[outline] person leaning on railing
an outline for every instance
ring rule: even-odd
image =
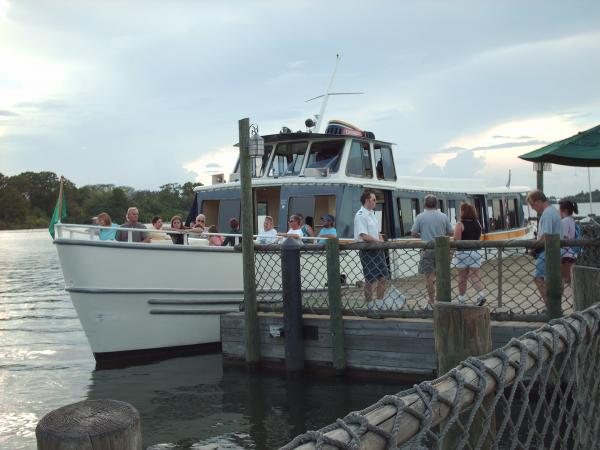
[[[537,240],[543,240],[545,235],[555,234],[560,236],[562,233],[562,228],[561,219],[558,210],[551,205],[543,192],[539,190],[531,191],[527,196],[526,200],[530,207],[541,215],[538,225],[537,232]],[[548,307],[544,282],[545,274],[545,251],[541,250],[536,256],[534,276],[534,281],[542,298]]]
[[[447,215],[441,212],[437,208],[437,197],[429,193],[425,198],[424,204],[425,210],[417,216],[411,230],[411,235],[424,241],[429,242],[440,236],[452,236],[454,231]],[[425,275],[426,283],[426,287],[429,299],[426,309],[431,310],[435,300],[436,266],[434,250],[426,249],[421,252],[418,268],[419,273]]]
[[[115,240],[118,226],[120,225],[112,223],[111,219],[108,213],[102,211],[97,217],[97,225],[104,227],[112,227],[109,229],[100,229],[98,234],[100,240]]]
[[[382,249],[362,249],[359,253],[365,279],[364,290],[365,301],[368,309],[373,309],[373,306],[379,307],[383,306],[384,299],[389,273],[384,253]],[[383,239],[379,232],[379,225],[374,212],[376,205],[376,197],[374,192],[369,190],[365,190],[360,198],[362,206],[356,214],[354,220],[354,239],[358,242],[382,242]],[[375,289],[377,298],[375,301],[373,298],[373,289]]]
[[[125,230],[119,230],[116,235],[116,240],[119,241],[125,242],[129,241],[129,235],[131,232],[131,242],[139,242],[150,243],[150,238],[148,232]],[[147,230],[146,226],[138,222],[139,212],[136,207],[130,207],[127,211],[126,217],[127,219],[126,223],[122,224],[120,228],[131,228]]]
[[[171,220],[170,225],[171,230],[181,231],[185,231],[185,227],[182,218],[178,215],[174,215]],[[169,235],[173,243],[173,244],[182,245],[184,244],[184,234],[180,233],[169,233]]]
[[[458,299],[460,304],[465,304],[465,294],[467,286],[467,281],[470,280],[472,285],[477,290],[477,305],[481,306],[486,302],[484,287],[480,274],[481,259],[481,255],[477,249],[469,249],[467,250],[458,250],[455,254],[455,266],[457,269],[459,294]],[[476,211],[473,205],[464,202],[460,206],[460,221],[455,225],[454,232],[454,241],[466,240],[479,241],[481,236],[481,226],[478,220]]]

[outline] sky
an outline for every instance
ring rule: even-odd
[[[231,174],[237,156],[238,120],[248,116],[264,135],[278,132],[283,126],[304,131],[304,120],[318,113],[321,103],[305,101],[325,92],[339,52],[342,56],[332,90],[337,92],[360,91],[363,95],[331,97],[324,119],[341,119],[373,132],[379,139],[394,142],[399,175],[438,177],[483,178],[488,186],[505,186],[510,169],[512,185],[535,186],[535,171],[517,156],[600,123],[600,1],[556,1],[429,1],[242,1],[142,0],[89,2],[62,0],[0,0],[0,172],[9,176],[26,171],[53,171],[78,185],[109,183],[153,190],[166,183],[208,182],[213,173]],[[545,193],[559,196],[587,190],[587,169],[553,165],[545,175]],[[592,190],[600,188],[600,168],[591,169]]]

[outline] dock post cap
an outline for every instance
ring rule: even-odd
[[[299,248],[303,246],[303,242],[298,238],[294,238],[288,237],[282,242],[281,247],[284,249],[290,249]]]
[[[125,402],[107,399],[87,400],[61,407],[47,414],[41,419],[36,428],[36,434],[38,450],[65,450],[69,449],[95,450],[124,449],[141,450],[142,446],[140,416],[138,411],[131,405]]]

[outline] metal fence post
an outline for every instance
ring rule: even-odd
[[[282,243],[281,249],[282,285],[285,343],[286,371],[291,372],[300,371],[304,369],[304,360],[302,314],[301,277],[300,254],[300,247],[302,244],[298,239],[292,238],[288,238]]]
[[[497,265],[498,263],[497,272],[498,276],[497,287],[497,301],[498,307],[502,307],[503,303],[502,295],[503,287],[502,279],[503,273],[503,250],[501,246],[497,250]]]
[[[559,318],[562,317],[562,307],[561,303],[562,291],[562,284],[560,266],[560,235],[552,234],[554,235],[544,235],[545,245],[545,277],[544,279],[546,295],[546,303],[549,319]]]
[[[434,250],[436,266],[436,302],[451,302],[451,290],[450,267],[450,241],[448,236],[439,236],[435,238],[435,248]]]
[[[340,266],[339,255],[340,251],[339,246],[339,240],[336,238],[326,240],[328,297],[330,318],[330,331],[332,342],[332,361],[335,371],[341,373],[346,370],[346,359],[344,341],[344,334],[343,319],[341,297],[341,289]]]

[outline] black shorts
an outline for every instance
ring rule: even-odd
[[[387,278],[389,274],[384,252],[383,250],[360,250],[360,258],[365,279],[369,284],[383,278]]]

